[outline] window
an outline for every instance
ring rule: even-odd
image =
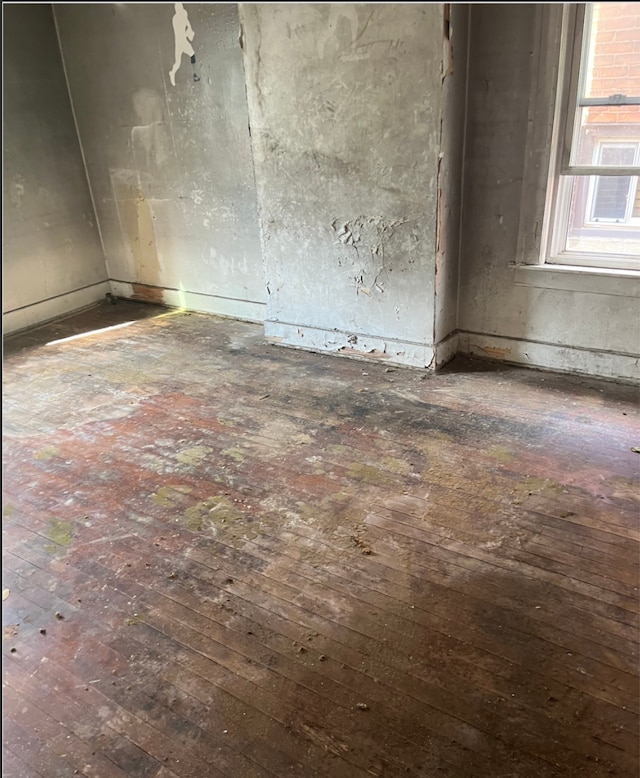
[[[548,264],[640,270],[640,9],[640,3],[597,3],[565,6],[554,130],[554,158],[551,165],[542,249],[543,261]]]

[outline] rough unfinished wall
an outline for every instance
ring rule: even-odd
[[[7,333],[39,323],[101,299],[109,289],[105,264],[68,96],[51,6],[43,4],[3,4],[4,82],[3,96],[4,122],[3,229],[3,331]]]
[[[522,193],[526,159],[534,154],[544,157],[542,168],[548,169],[550,138],[539,134],[538,148],[527,144],[540,125],[550,126],[554,87],[547,86],[539,104],[547,107],[529,115],[534,76],[539,58],[556,56],[540,43],[535,6],[526,4],[478,5],[471,5],[470,71],[464,188],[461,281],[459,308],[460,347],[464,351],[530,365],[623,378],[637,377],[640,325],[637,280],[588,274],[579,279],[562,271],[539,270],[527,284],[512,263],[517,262],[520,229],[539,232],[545,177],[526,182],[532,191]]]
[[[455,355],[457,344],[457,317],[459,274],[460,223],[463,173],[462,169],[465,117],[467,73],[468,24],[469,19],[468,6],[464,4],[445,5],[445,21],[443,33],[443,107],[440,166],[438,180],[438,212],[436,246],[435,305],[435,324],[436,366],[442,365]]]
[[[264,318],[266,292],[262,268],[243,69],[236,5],[230,4],[74,4],[54,6],[70,86],[114,291],[120,295],[155,300],[192,309],[256,320]]]
[[[249,106],[268,295],[268,315],[264,330],[271,340],[301,347],[379,357],[411,365],[428,366],[433,358],[434,328],[434,291],[438,158],[440,147],[442,99],[443,10],[442,4],[290,4],[249,4],[240,6]]]

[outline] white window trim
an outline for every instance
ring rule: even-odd
[[[527,148],[533,143],[538,150],[544,142],[552,141],[542,218],[537,220],[534,227],[523,222],[530,218],[533,202],[529,187],[542,184],[540,173],[540,150],[536,155],[529,153],[525,166],[517,267],[522,268],[526,266],[575,273],[593,272],[600,283],[608,271],[617,289],[621,277],[634,279],[640,277],[638,262],[626,255],[602,255],[559,251],[558,228],[568,229],[569,200],[562,188],[571,186],[571,175],[638,175],[638,168],[604,168],[596,166],[570,166],[570,159],[577,108],[579,66],[583,51],[582,33],[586,4],[566,4],[554,7],[542,6],[538,21],[537,41],[546,45],[540,52],[541,60],[535,75],[529,111],[529,134]],[[551,83],[557,92],[550,134],[544,125],[539,129],[532,128],[532,120],[542,109],[541,98],[548,100]],[[545,50],[559,52],[557,67],[554,74],[545,62]],[[525,271],[517,274],[520,284],[527,278],[541,279],[539,273],[530,274]],[[557,31],[561,20],[561,34],[558,42]],[[561,286],[565,286],[566,278],[563,272]]]
[[[516,285],[539,288],[594,294],[640,299],[640,274],[636,271],[565,265],[535,264],[519,264],[514,266],[514,281]]]

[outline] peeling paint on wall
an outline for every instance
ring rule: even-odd
[[[320,350],[358,359],[385,361],[389,363],[402,364],[422,368],[431,366],[434,355],[433,348],[421,344],[336,330],[326,330],[310,327],[295,326],[267,320],[265,324],[265,334],[270,342],[314,351]]]
[[[389,273],[393,272],[392,259],[385,251],[397,228],[409,221],[401,219],[389,221],[379,217],[359,216],[351,220],[335,218],[331,225],[339,244],[353,248],[354,252],[351,260],[355,273],[353,277],[356,293],[368,295],[384,293]],[[342,266],[342,259],[338,262]]]
[[[113,14],[111,5],[73,4],[56,7],[60,39],[97,212],[110,274],[120,296],[132,296],[131,284],[163,287],[165,304],[192,305],[202,311],[262,320],[266,299],[250,141],[246,133],[248,119],[242,54],[237,44],[238,5],[220,3],[184,5],[185,15],[173,0],[167,4],[144,3],[127,5],[126,12]],[[59,212],[59,185],[55,188],[43,174],[39,177],[56,198],[54,207],[41,208],[45,216]],[[197,56],[201,85],[192,83],[191,48]],[[168,75],[175,61],[174,89]],[[207,89],[200,89],[210,75],[213,83]],[[78,238],[74,232],[74,250],[78,252]],[[27,198],[33,185],[27,180]],[[74,144],[78,139],[72,122]]]
[[[336,349],[338,352],[347,353],[352,356],[359,356],[369,358],[383,359],[388,358],[386,345],[383,341],[381,349],[373,347],[364,349],[355,348],[353,345],[345,346],[341,346]]]
[[[195,36],[195,34],[190,24],[187,12],[182,3],[175,3],[175,12],[172,21],[175,43],[175,59],[174,64],[169,74],[171,85],[176,86],[175,77],[181,65],[183,55],[188,56],[191,60],[192,64],[195,64],[195,53],[191,43]]]
[[[425,367],[433,358],[433,277],[435,234],[435,183],[442,98],[442,7],[407,4],[400,15],[395,6],[348,4],[240,4],[256,181],[261,211],[262,243],[268,294],[267,337],[289,345]]]

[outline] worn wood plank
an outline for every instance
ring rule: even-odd
[[[8,340],[5,349],[3,483],[3,645],[6,722],[4,770],[8,776],[223,776],[352,778],[359,775],[554,778],[638,774],[638,456],[630,450],[640,437],[637,388],[463,360],[436,376],[267,346],[256,326],[126,303],[96,308]]]

